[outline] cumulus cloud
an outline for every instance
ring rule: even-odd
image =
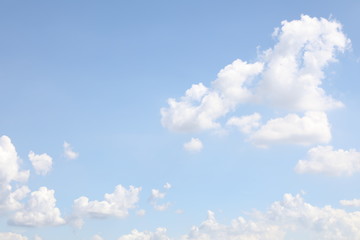
[[[79,154],[79,153],[74,152],[71,145],[67,142],[65,141],[63,145],[64,149],[64,156],[69,159],[72,160],[78,158]]]
[[[265,51],[264,56],[265,66],[262,79],[256,91],[256,95],[263,100],[262,102],[269,103],[274,106],[284,108],[291,110],[310,111],[323,111],[335,108],[341,107],[343,104],[326,94],[325,90],[320,87],[325,76],[323,69],[331,62],[336,61],[335,52],[343,52],[350,44],[350,40],[343,34],[341,24],[334,20],[329,20],[322,18],[312,18],[306,15],[302,15],[300,20],[286,21],[282,21],[282,27],[274,32],[274,36],[278,38],[278,43],[271,49]]]
[[[308,145],[320,143],[328,143],[331,139],[330,125],[326,115],[324,112],[306,112],[304,116],[300,117],[295,114],[290,114],[282,118],[277,118],[269,120],[266,124],[262,125],[257,131],[250,135],[250,141],[256,145],[265,147],[272,144],[281,143],[287,143],[303,145]]]
[[[252,63],[237,59],[219,72],[216,80],[212,82],[210,87],[206,87],[203,83],[195,84],[185,92],[184,96],[177,100],[173,98],[168,99],[168,106],[161,109],[161,122],[164,127],[174,132],[191,132],[207,130],[219,131],[222,127],[220,121],[229,113],[237,110],[240,104],[256,104],[262,106],[267,106],[275,110],[280,109],[293,112],[309,114],[316,111],[321,118],[320,130],[307,125],[305,119],[299,117],[295,114],[290,114],[276,121],[283,123],[287,126],[293,125],[290,121],[302,121],[307,131],[304,135],[299,135],[300,126],[296,124],[295,130],[286,135],[272,119],[268,122],[271,126],[266,125],[250,138],[256,145],[268,145],[273,142],[282,143],[300,144],[305,145],[317,143],[327,143],[331,137],[327,119],[323,112],[343,106],[343,103],[335,99],[324,90],[321,86],[325,77],[324,69],[332,62],[336,61],[336,54],[343,52],[352,44],[342,31],[342,25],[334,19],[313,18],[303,14],[300,19],[291,21],[283,21],[280,28],[275,29],[273,36],[278,40],[273,47],[262,52],[258,62]],[[235,117],[225,120],[228,125],[235,126],[245,134],[251,134],[253,130],[259,127],[260,114],[255,114],[248,116]],[[282,132],[273,131],[274,126]],[[309,125],[316,125],[314,121]]]
[[[3,240],[28,240],[28,238],[20,234],[9,232],[3,232],[5,233],[0,233],[0,239]]]
[[[166,235],[167,229],[165,228],[157,228],[155,232],[151,232],[147,231],[141,232],[135,229],[129,234],[121,236],[118,240],[170,240],[170,238]]]
[[[260,122],[261,116],[259,113],[253,113],[255,114],[239,117],[233,117],[228,120],[226,124],[226,125],[230,126],[234,126],[238,128],[239,130],[240,131],[246,134],[252,133],[251,132],[255,129],[256,129],[260,126]]]
[[[168,190],[168,189],[172,188],[172,185],[169,183],[165,183],[167,184],[164,184],[163,188]]]
[[[12,185],[13,182],[21,183],[26,182],[29,176],[29,171],[20,171],[20,160],[17,154],[15,147],[12,143],[10,138],[4,135],[0,137],[0,212],[3,212],[15,210],[22,208],[23,205],[20,201],[26,196],[29,191],[28,187],[24,186],[19,187],[14,189]]]
[[[343,175],[350,176],[355,173],[360,171],[360,153],[354,149],[346,150],[340,149],[335,151],[332,146],[317,146],[309,150],[307,154],[307,159],[299,161],[294,169],[299,173],[322,173],[330,175],[339,176]]]
[[[250,83],[251,79],[257,75],[262,71],[263,64],[258,62],[253,64],[237,59],[231,64],[222,69],[218,74],[217,78],[212,84],[210,89],[206,87],[201,83],[192,85],[192,87],[185,92],[185,96],[181,97],[178,101],[173,98],[168,99],[169,107],[161,109],[162,125],[172,131],[179,132],[193,132],[210,129],[218,128],[221,126],[217,121],[220,117],[225,116],[229,111],[234,110],[238,104],[248,101],[252,94],[246,87],[245,84]]]
[[[32,192],[28,201],[25,205],[23,209],[15,213],[9,220],[9,224],[13,225],[34,227],[43,226],[54,226],[58,225],[65,224],[65,220],[61,216],[60,210],[56,206],[56,200],[54,195],[55,191],[44,187],[40,187],[38,191]]]
[[[107,192],[104,196],[104,201],[99,201],[95,200],[90,202],[87,197],[83,196],[75,200],[73,206],[73,222],[77,227],[81,227],[83,223],[82,218],[86,217],[95,218],[104,218],[114,216],[119,218],[123,218],[129,215],[128,210],[136,207],[136,204],[139,200],[139,195],[141,188],[136,188],[131,186],[127,189],[121,185],[116,185],[114,192],[109,194]]]
[[[36,154],[32,151],[30,151],[30,152],[28,155],[29,159],[31,162],[37,174],[44,175],[45,175],[51,170],[52,166],[52,158],[48,155],[46,153],[38,155]]]
[[[191,138],[191,140],[190,141],[185,143],[184,146],[183,146],[186,151],[191,152],[198,152],[202,150],[203,146],[203,145],[200,139],[196,138]]]

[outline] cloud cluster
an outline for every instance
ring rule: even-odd
[[[170,202],[162,203],[164,204],[159,204],[159,201],[165,198],[166,194],[165,192],[161,192],[160,190],[156,189],[152,189],[151,192],[149,199],[150,204],[152,205],[155,210],[159,211],[163,211],[167,209],[171,204]],[[167,183],[162,187],[166,190],[169,190],[171,187],[172,186],[168,183]]]
[[[350,176],[355,173],[360,172],[360,152],[353,149],[347,150],[340,149],[335,151],[332,146],[319,146],[312,148],[308,151],[308,155],[307,159],[303,160],[299,160],[295,168],[298,173],[323,173],[328,175],[339,176],[345,175],[346,176]]]
[[[301,195],[297,195],[285,194],[282,200],[273,203],[266,212],[262,212],[258,211],[250,214],[249,219],[242,217],[235,218],[229,225],[222,224],[217,221],[213,212],[209,211],[207,219],[198,226],[193,226],[189,233],[180,237],[179,240],[216,240],[220,239],[239,240],[271,240],[294,239],[312,239],[337,240],[360,239],[360,212],[347,212],[341,209],[337,209],[330,206],[317,207],[305,202]],[[159,228],[153,232],[133,230],[130,234],[122,236],[117,240],[167,240],[174,239],[167,236],[165,228]]]
[[[217,130],[222,127],[219,120],[237,109],[240,104],[254,104],[265,105],[275,109],[279,109],[305,113],[304,117],[291,113],[282,118],[271,119],[264,125],[260,125],[260,114],[256,113],[247,116],[233,117],[225,121],[227,126],[237,126],[244,134],[249,134],[250,141],[259,146],[264,146],[274,143],[291,143],[304,145],[329,142],[331,134],[325,111],[344,106],[341,102],[328,95],[321,86],[322,82],[325,77],[324,69],[330,63],[336,61],[336,53],[345,51],[350,45],[350,40],[343,34],[341,24],[334,20],[329,20],[322,18],[313,18],[302,14],[301,19],[292,21],[283,21],[281,28],[277,28],[273,35],[278,40],[273,48],[264,51],[258,62],[250,63],[238,59],[220,71],[216,80],[211,83],[211,87],[207,87],[201,83],[192,85],[179,100],[172,98],[168,99],[168,106],[161,109],[161,122],[164,127],[174,132],[193,132],[213,129]],[[251,132],[260,127],[256,133]]]
[[[30,194],[30,197],[27,203],[22,210],[17,212],[10,218],[9,223],[13,225],[34,227],[43,226],[54,226],[58,225],[65,224],[65,220],[61,216],[60,210],[56,206],[56,200],[54,195],[55,191],[54,190],[50,190],[45,187],[40,187],[38,191],[35,191]]]
[[[107,192],[104,196],[104,201],[99,201],[95,200],[90,202],[87,197],[83,196],[75,200],[73,206],[73,223],[78,227],[82,227],[84,217],[97,218],[103,218],[112,216],[116,217],[121,218],[128,216],[128,210],[136,207],[136,204],[139,200],[139,194],[142,188],[138,188],[131,186],[127,189],[121,185],[116,185],[114,192],[109,194]]]

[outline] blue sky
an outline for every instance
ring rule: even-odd
[[[358,29],[360,5],[359,1],[250,1],[63,1],[37,1],[0,1],[0,76],[2,104],[0,122],[0,238],[7,240],[73,240],[170,240],[258,239],[360,239],[360,176],[359,116],[360,34]]]

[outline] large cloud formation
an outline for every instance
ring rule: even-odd
[[[331,240],[337,240],[360,239],[360,211],[350,212],[329,206],[319,207],[306,203],[301,195],[284,194],[282,201],[273,202],[267,211],[263,212],[258,211],[250,214],[249,219],[242,217],[235,219],[228,225],[221,224],[217,221],[213,212],[209,211],[207,219],[198,226],[193,226],[189,233],[180,237],[179,240],[217,240],[221,239],[232,240],[272,240],[295,239],[305,239],[314,240],[318,239]],[[167,236],[165,228],[158,228],[155,232],[151,232],[134,230],[130,233],[119,238],[119,240],[165,240],[175,239]]]
[[[288,125],[293,124],[296,131],[285,137],[283,129],[274,126],[274,121],[269,122],[254,135],[250,135],[251,142],[260,145],[283,142],[302,144],[327,143],[331,138],[329,127],[325,111],[344,106],[341,102],[328,95],[321,86],[322,82],[325,77],[324,69],[330,63],[336,61],[336,53],[345,51],[350,45],[350,40],[343,34],[341,24],[334,20],[321,18],[313,18],[303,14],[299,20],[283,21],[281,28],[277,28],[273,34],[277,41],[274,47],[264,51],[257,62],[251,63],[238,59],[224,68],[219,72],[216,80],[212,82],[210,88],[201,83],[192,85],[179,100],[172,98],[168,99],[168,107],[161,108],[161,122],[164,127],[175,132],[186,132],[191,133],[206,130],[212,130],[222,128],[220,120],[230,113],[238,109],[240,104],[254,103],[268,106],[276,110],[281,109],[293,114],[301,112],[307,115],[311,112],[316,112],[323,117],[316,127],[306,128],[302,135],[301,127],[306,125],[305,119],[295,119],[296,115],[288,115],[276,121],[283,121]],[[244,134],[251,134],[252,128],[259,127],[258,122],[260,114],[254,113],[251,119],[245,119],[241,116],[229,119],[226,125],[237,125]],[[264,135],[264,129],[272,131],[274,137]],[[300,122],[301,126],[293,121]],[[323,130],[320,133],[317,127]]]

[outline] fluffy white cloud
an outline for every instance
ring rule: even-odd
[[[353,199],[351,200],[341,200],[340,203],[341,205],[345,206],[360,207],[360,199]]]
[[[253,113],[255,114],[239,117],[233,117],[228,120],[226,124],[226,125],[230,126],[234,126],[238,128],[239,130],[240,131],[246,134],[252,133],[251,132],[255,129],[256,129],[260,126],[260,122],[261,116],[259,113]]]
[[[290,114],[282,118],[277,118],[269,120],[266,124],[262,125],[259,130],[250,135],[250,141],[254,143],[255,145],[265,147],[272,144],[281,143],[287,143],[303,145],[307,145],[321,143],[326,143],[331,140],[331,136],[330,125],[327,118],[326,114],[323,112],[306,112],[303,118],[295,114]]]
[[[117,240],[170,240],[170,239],[166,234],[167,229],[165,228],[157,228],[155,232],[147,232],[149,231],[139,232],[138,230],[134,229],[131,233],[127,235],[122,236]]]
[[[28,238],[20,234],[18,234],[10,232],[3,232],[5,233],[0,233],[0,239],[3,240],[28,240]]]
[[[83,196],[75,200],[73,206],[73,222],[77,227],[81,227],[83,223],[82,220],[83,217],[99,218],[103,218],[113,216],[120,218],[128,217],[128,210],[136,207],[136,204],[139,200],[139,195],[141,188],[136,188],[131,186],[127,189],[121,185],[117,185],[113,193],[105,193],[103,201],[90,201],[87,197]]]
[[[161,109],[162,125],[170,130],[178,132],[193,132],[203,130],[218,128],[220,125],[217,120],[235,108],[238,104],[248,101],[251,96],[251,93],[245,86],[251,79],[262,71],[263,63],[258,63],[250,64],[239,59],[227,66],[219,72],[217,78],[212,84],[210,89],[206,87],[201,83],[192,85],[192,87],[186,91],[185,95],[178,101],[172,98],[168,99],[169,107]]]
[[[65,141],[63,145],[64,149],[64,156],[69,159],[72,160],[78,158],[79,154],[79,153],[74,152],[71,146],[68,142]]]
[[[17,154],[15,147],[12,143],[10,138],[4,135],[0,137],[0,183],[7,184],[11,182],[12,181],[18,181],[23,182],[27,181],[27,180],[29,176],[29,171],[20,171],[20,160]]]
[[[172,188],[171,184],[169,183],[165,183],[167,184],[164,184],[163,188],[168,190],[168,189]]]
[[[336,61],[335,54],[346,50],[350,45],[350,40],[343,34],[341,24],[334,20],[329,20],[322,18],[312,18],[303,14],[299,20],[290,21],[283,21],[281,28],[277,28],[273,35],[279,40],[274,47],[263,52],[261,61],[252,64],[238,59],[221,70],[218,74],[217,79],[213,81],[210,88],[205,87],[202,83],[192,85],[179,100],[172,98],[168,99],[168,107],[161,109],[161,119],[162,125],[172,131],[181,132],[190,132],[220,128],[219,118],[224,116],[235,109],[240,104],[251,102],[294,111],[323,111],[344,106],[341,102],[334,99],[325,92],[321,85],[325,76],[324,69],[330,62]],[[241,131],[249,132],[252,127],[257,127],[256,116],[252,118],[230,119],[228,123],[239,127]],[[250,81],[259,74],[257,81]]]
[[[306,15],[302,15],[300,20],[286,21],[282,21],[282,27],[274,32],[274,36],[278,37],[278,42],[273,49],[266,50],[264,55],[265,67],[262,79],[256,91],[256,95],[265,103],[270,103],[272,106],[285,108],[290,110],[313,111],[323,111],[334,108],[341,107],[343,104],[329,96],[325,92],[320,86],[324,77],[323,69],[331,62],[335,61],[335,53],[339,51],[342,52],[350,45],[350,40],[343,34],[341,24],[334,20],[329,20],[322,18],[312,18]]]
[[[36,154],[32,151],[30,151],[30,152],[28,155],[29,159],[31,162],[37,174],[44,175],[45,175],[51,170],[52,166],[52,158],[48,155],[46,153],[38,155]]]
[[[12,143],[10,138],[6,136],[1,136],[0,139],[0,213],[3,212],[15,210],[22,208],[23,204],[19,201],[25,197],[29,190],[26,186],[22,186],[18,188],[13,189],[12,182],[26,182],[29,176],[29,171],[20,171],[20,160],[17,154],[15,147]]]
[[[55,191],[48,189],[45,187],[40,187],[38,191],[32,192],[28,201],[22,210],[15,213],[9,220],[9,224],[23,226],[35,227],[40,226],[53,226],[58,225],[65,224],[65,220],[61,216],[60,210],[56,206],[56,200],[54,195]]]
[[[343,175],[351,176],[355,173],[360,171],[360,153],[354,149],[346,150],[340,149],[335,151],[332,146],[320,146],[312,148],[308,151],[308,156],[306,160],[301,160],[296,164],[295,170],[299,173],[321,173],[338,176]]]
[[[185,143],[184,146],[183,146],[186,151],[191,152],[198,152],[202,150],[203,146],[203,145],[200,139],[196,138],[191,138],[191,140],[190,141]]]

